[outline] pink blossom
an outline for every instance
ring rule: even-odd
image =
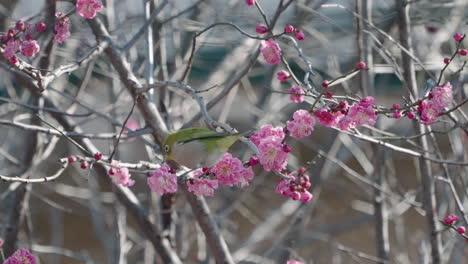
[[[288,153],[283,150],[282,138],[278,136],[270,136],[263,139],[258,146],[259,152],[259,160],[263,167],[265,171],[270,171],[273,169],[279,170],[283,170],[287,165],[287,161]]]
[[[451,59],[449,58],[444,58],[444,60],[443,60],[445,64],[449,64],[451,61]]]
[[[24,248],[23,248],[14,252],[13,255],[12,255],[3,262],[3,264],[36,264],[37,262],[35,256],[30,253],[28,249]]]
[[[9,39],[3,53],[3,54],[5,58],[10,59],[15,56],[16,52],[19,50],[21,43],[19,40],[15,39]]]
[[[36,40],[30,40],[28,41],[23,41],[21,44],[21,54],[26,57],[33,57],[36,53],[40,51],[40,47],[37,42]]]
[[[23,21],[19,20],[18,20],[15,25],[15,28],[19,31],[24,31],[25,29],[25,23]]]
[[[284,27],[284,32],[287,33],[291,33],[295,31],[295,29],[293,25],[289,24]]]
[[[210,171],[215,174],[216,178],[220,184],[227,185],[232,185],[240,182],[242,177],[241,172],[244,167],[242,163],[239,159],[234,157],[229,153],[225,153],[221,159]]]
[[[202,175],[205,173],[202,169],[198,169],[193,172],[193,178],[187,180],[188,190],[196,195],[209,196],[213,196],[214,194],[214,190],[218,188],[218,181],[200,177]]]
[[[343,114],[339,111],[329,111],[325,108],[320,108],[313,112],[321,124],[328,127],[336,126],[337,125],[339,120],[343,117]]]
[[[126,187],[134,186],[135,181],[129,177],[131,177],[131,175],[129,172],[128,168],[124,167],[121,166],[119,161],[117,161],[113,160],[111,164],[112,168],[108,171],[108,175],[111,177],[112,181],[116,184],[120,184]]]
[[[355,68],[358,69],[366,69],[367,66],[365,62],[364,61],[360,61],[356,64]]]
[[[326,98],[331,99],[333,97],[334,93],[331,91],[327,91],[323,93],[323,96]]]
[[[432,94],[433,98],[431,99],[434,103],[436,107],[442,110],[448,106],[449,106],[453,99],[453,93],[452,86],[449,81],[442,86],[438,86],[436,87],[432,90]]]
[[[239,183],[241,187],[244,187],[249,186],[249,181],[251,181],[254,177],[255,175],[252,168],[250,167],[245,168],[245,166],[241,171],[241,177]]]
[[[256,145],[258,146],[259,145],[261,140],[271,136],[276,136],[283,140],[285,136],[285,134],[282,127],[274,127],[270,124],[265,124],[264,126],[263,124],[259,131],[256,132],[249,137],[252,142]]]
[[[463,39],[464,35],[462,33],[458,32],[456,32],[453,36],[453,38],[457,41],[461,41]]]
[[[147,183],[151,190],[161,195],[168,193],[173,193],[177,192],[178,187],[177,182],[177,178],[176,174],[172,173],[171,168],[165,163],[163,163],[160,168],[157,169],[148,175]]]
[[[424,99],[418,108],[420,112],[420,117],[421,121],[428,123],[436,122],[439,115],[440,108],[431,100],[425,100]]]
[[[282,82],[287,81],[291,76],[288,71],[283,70],[278,72],[277,73],[277,79]]]
[[[292,93],[290,95],[290,100],[294,102],[299,103],[304,101],[304,93],[303,88],[297,85],[293,85],[289,90],[288,88],[288,93]]]
[[[262,40],[260,49],[262,53],[263,57],[268,64],[272,64],[275,65],[280,63],[281,59],[281,49],[279,45],[276,41],[272,39],[267,39],[269,40]]]
[[[349,110],[347,116],[355,123],[352,125],[357,126],[364,125],[366,124],[371,125],[375,124],[377,117],[376,113],[372,106],[374,102],[374,98],[372,97],[367,97],[363,99],[361,99],[359,103],[354,103]]]
[[[259,162],[259,158],[257,156],[253,156],[249,159],[248,166],[250,166],[250,167],[258,164]]]
[[[449,214],[451,215],[447,215],[444,219],[444,221],[447,225],[451,225],[455,223],[459,218],[458,216],[454,214]]]
[[[70,36],[70,23],[71,25],[70,19],[58,11],[56,14],[56,19],[54,27],[54,31],[55,35],[54,39],[54,43],[62,43],[67,40]]]
[[[466,230],[464,226],[461,226],[457,228],[456,231],[460,234],[464,234]]]
[[[45,22],[41,22],[43,21],[39,22],[35,25],[35,27],[38,33],[39,32],[43,32],[45,31],[47,26],[46,26]]]
[[[460,55],[465,56],[468,54],[468,50],[466,49],[460,49],[459,52]]]
[[[246,0],[247,5],[254,5],[256,1],[254,0]]]
[[[338,125],[339,128],[344,131],[347,131],[355,127],[355,123],[350,116],[345,116],[339,120]]]
[[[406,113],[406,116],[410,119],[414,119],[415,117],[415,115],[413,111],[410,111]]]
[[[400,111],[398,110],[394,110],[393,115],[392,113],[393,117],[394,118],[398,119],[402,117],[402,115]]]
[[[276,188],[275,192],[291,198],[294,200],[299,200],[303,202],[307,202],[311,200],[314,196],[307,190],[310,188],[311,184],[308,176],[298,172],[294,171],[289,174],[290,179],[281,179],[279,183]]]
[[[296,39],[301,41],[305,39],[305,35],[303,31],[301,30],[296,29],[294,32]]]
[[[86,18],[91,19],[95,17],[97,12],[101,11],[103,7],[101,0],[78,0],[76,4],[78,14]]]
[[[268,27],[266,25],[262,24],[257,24],[256,27],[256,32],[260,34],[264,34],[264,33],[268,32]]]
[[[315,124],[315,120],[313,116],[307,111],[302,109],[298,109],[293,115],[292,121],[287,121],[287,128],[291,135],[292,136],[298,138],[306,137],[310,135],[314,128]]]

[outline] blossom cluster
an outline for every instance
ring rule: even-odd
[[[441,86],[436,86],[429,94],[427,99],[421,99],[418,101],[418,105],[417,109],[420,117],[420,120],[426,123],[432,123],[436,121],[443,110],[450,105],[453,99],[453,92],[452,85],[448,82]]]
[[[30,253],[29,249],[23,248],[16,251],[2,263],[5,264],[35,264],[38,262],[37,261],[34,255]]]
[[[258,156],[260,164],[262,165],[264,170],[268,171],[275,170],[282,170],[286,168],[287,162],[288,153],[291,149],[286,145],[282,143],[285,138],[285,134],[282,127],[274,127],[270,124],[266,124],[261,127],[259,131],[256,132],[250,136],[250,140],[258,147],[259,152],[259,156]]]
[[[444,223],[449,226],[454,226],[454,224],[458,221],[459,217],[457,215],[453,214],[448,214],[444,219]],[[456,226],[456,231],[460,234],[465,234],[466,230],[467,229],[463,226],[458,226],[457,228]]]
[[[45,31],[46,26],[44,22],[40,22],[34,25],[29,23],[18,20],[15,25],[16,26],[11,28],[1,36],[0,41],[1,45],[3,49],[3,56],[7,59],[12,63],[15,64],[18,62],[18,58],[16,55],[19,53],[26,57],[33,57],[40,51],[40,47],[38,43],[34,38],[38,36],[38,33]]]
[[[275,192],[291,198],[294,200],[299,200],[303,202],[307,202],[311,200],[313,196],[308,190],[311,186],[309,176],[303,174],[306,169],[302,168],[297,171],[292,172],[288,175],[291,179],[286,179],[282,178],[276,188]]]
[[[131,175],[129,172],[128,168],[124,167],[122,167],[119,161],[117,161],[113,160],[111,164],[112,167],[108,170],[108,174],[111,178],[114,183],[116,184],[120,184],[126,187],[130,187],[134,185],[135,181],[129,177],[131,177]],[[98,160],[101,156],[102,158],[102,153],[99,158],[99,156],[97,158],[95,154],[95,157]]]
[[[338,104],[334,103],[326,107],[320,108],[313,112],[321,124],[328,127],[337,127],[345,131],[349,130],[358,126],[366,125],[371,125],[375,124],[377,117],[374,104],[375,102],[375,97],[368,96],[354,103],[349,107],[348,102],[345,100],[340,101]]]

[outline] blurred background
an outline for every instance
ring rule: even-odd
[[[430,263],[430,242],[421,196],[422,188],[417,159],[408,155],[382,148],[377,161],[372,144],[318,124],[311,137],[299,140],[288,139],[293,149],[288,162],[291,171],[308,165],[314,197],[310,203],[302,203],[274,193],[279,177],[256,168],[256,176],[247,188],[221,186],[207,202],[237,263],[284,263],[288,258],[310,263]],[[17,246],[31,248],[41,263],[162,263],[132,217],[101,178],[106,176],[93,169],[82,170],[77,164],[68,168],[60,178],[53,182],[26,185]],[[358,0],[354,1],[296,0],[279,18],[272,32],[280,34],[287,23],[305,31],[306,39],[298,43],[316,73],[311,79],[312,85],[319,88],[323,80],[332,79],[352,70],[363,54],[370,55],[368,78],[361,75],[333,87],[335,95],[364,95],[362,79],[367,78],[367,94],[375,95],[378,106],[390,107],[394,103],[403,103],[408,93],[401,80],[401,48],[397,45],[399,18],[395,0]],[[182,75],[189,57],[194,34],[217,22],[229,22],[256,36],[255,25],[264,21],[255,7],[247,6],[243,0],[106,0],[104,10],[97,16],[105,23],[117,44],[125,47],[154,10],[160,10],[152,27],[124,52],[136,76],[144,83],[160,80],[178,80]],[[227,123],[240,131],[259,128],[263,124],[284,125],[295,110],[310,107],[313,97],[300,104],[292,103],[285,93],[293,83],[280,83],[274,76],[285,67],[268,65],[259,57],[245,76],[241,74],[261,42],[248,38],[230,27],[218,26],[198,37],[193,65],[186,83],[200,91],[207,103],[226,90],[225,95],[209,112],[216,120]],[[53,98],[81,131],[92,134],[119,132],[122,124],[130,111],[133,101],[106,56],[101,54],[79,69],[56,79],[47,89],[47,97]],[[422,94],[430,75],[438,76],[444,65],[443,58],[451,56],[457,47],[451,36],[456,32],[466,33],[468,2],[464,0],[442,1],[410,1],[411,34],[415,56],[420,60],[416,65],[418,88]],[[66,13],[75,7],[70,1],[0,0],[0,30],[6,31],[18,20],[35,22],[47,20],[49,31],[39,40],[42,52],[28,62],[39,68],[46,49],[52,56],[44,72],[81,59],[95,47],[96,40],[85,19],[75,14],[71,15],[71,38],[63,44],[50,45],[52,25],[48,7]],[[0,125],[0,175],[36,178],[52,175],[60,166],[58,160],[71,154],[82,155],[79,149],[64,138],[28,131],[7,125]],[[59,127],[48,111],[33,111],[28,105],[41,105],[22,79],[13,73],[8,65],[2,61],[0,72],[0,119],[32,124],[34,112]],[[174,246],[185,263],[215,263],[183,194],[176,194],[172,209]],[[188,95],[174,88],[157,88],[152,96],[170,129],[179,129],[199,112],[198,104]],[[441,122],[433,126],[433,138],[445,159],[465,161],[467,137],[461,129],[453,129],[450,122]],[[121,141],[115,158],[128,163],[147,161],[158,163],[159,149],[148,134]],[[395,119],[379,116],[380,135],[363,128],[362,133],[383,136],[390,143],[419,151],[412,140],[388,137],[415,135],[409,119]],[[0,182],[0,237],[4,237],[17,213],[19,184]],[[161,226],[160,197],[150,192],[144,174],[132,173],[136,183],[131,189],[148,212],[156,226]],[[466,242],[455,233],[442,228],[444,263],[465,263],[468,256]],[[467,172],[466,167],[434,165],[433,179],[449,173],[463,209],[468,205]],[[385,218],[388,222],[389,262],[378,258],[374,209],[376,198],[385,204]],[[452,82],[456,102],[467,98],[466,73],[458,71],[463,63],[461,59],[453,62],[447,70],[447,80]],[[436,181],[439,217],[458,212],[449,183]],[[294,73],[303,81],[306,66],[290,42],[281,39],[280,46]],[[113,151],[114,140],[89,139],[106,156]],[[258,0],[269,18],[274,16],[280,0]],[[243,143],[237,143],[231,150],[234,156],[246,160],[253,154]],[[130,117],[135,128],[146,127],[141,114],[136,110]],[[373,173],[384,169],[382,185],[376,185]],[[190,126],[205,126],[203,120],[197,119]],[[358,18],[362,16],[368,17],[360,29]],[[375,190],[385,190],[380,198],[375,196]],[[118,254],[125,254],[125,261],[115,259]],[[364,46],[357,44],[360,37],[364,42]]]

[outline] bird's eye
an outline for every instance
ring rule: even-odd
[[[164,147],[164,151],[167,153],[168,153],[170,148],[169,145],[165,145]]]

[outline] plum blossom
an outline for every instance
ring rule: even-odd
[[[463,38],[464,36],[465,35],[459,32],[456,32],[453,36],[453,38],[457,41],[461,41]]]
[[[301,41],[305,39],[305,33],[301,30],[295,29],[294,33],[296,38],[296,39]]]
[[[269,40],[262,40],[260,49],[263,56],[263,57],[268,64],[272,64],[275,65],[280,63],[281,59],[281,49],[279,45],[276,41],[272,39],[267,39]]]
[[[347,116],[345,116],[339,120],[338,125],[339,128],[344,131],[350,130],[350,129],[355,127],[355,124],[351,117]]]
[[[353,121],[352,127],[368,124],[369,125],[374,125],[376,121],[377,117],[377,116],[373,107],[375,100],[373,97],[369,96],[360,100],[358,103],[354,103],[350,108],[347,116]]]
[[[286,179],[282,178],[276,188],[275,192],[291,198],[294,200],[299,200],[303,202],[307,202],[311,200],[313,196],[308,190],[311,185],[310,180],[308,176],[298,172],[294,171],[287,175],[292,179]]]
[[[297,85],[293,85],[288,91],[288,93],[292,93],[290,95],[290,100],[294,102],[299,103],[304,101],[304,93],[303,88]]]
[[[188,179],[187,182],[188,187],[188,191],[193,193],[196,195],[209,196],[213,196],[214,194],[214,190],[218,188],[218,182],[215,178],[215,181],[208,178],[199,177],[205,173],[202,168],[195,170],[193,173],[193,178]]]
[[[215,174],[216,178],[220,184],[227,185],[231,185],[235,184],[240,183],[242,187],[248,185],[248,180],[253,179],[253,172],[251,168],[244,168],[243,164],[238,158],[234,157],[229,153],[225,153],[221,159],[210,171]]]
[[[259,145],[261,140],[271,136],[277,136],[282,140],[284,139],[285,135],[285,134],[282,127],[274,127],[270,124],[266,124],[261,126],[260,130],[254,133],[249,137],[252,142],[256,145],[258,146]]]
[[[256,27],[256,32],[260,34],[263,34],[268,32],[268,27],[266,25],[262,24],[257,24]]]
[[[345,115],[340,112],[342,111],[330,111],[325,108],[320,108],[316,110],[315,109],[314,114],[322,125],[329,127],[336,126],[340,120],[340,119]]]
[[[56,16],[56,22],[55,20],[54,30],[55,36],[53,40],[54,43],[62,43],[67,40],[70,36],[70,25],[71,23],[69,18],[60,12],[57,12],[55,16]]]
[[[284,82],[288,80],[291,76],[288,71],[282,70],[277,73],[277,79],[282,82]]]
[[[160,168],[157,169],[149,174],[147,179],[147,183],[151,190],[161,195],[168,193],[173,193],[177,192],[178,185],[177,184],[177,176],[166,163],[163,163]]]
[[[5,58],[10,59],[15,56],[16,53],[19,49],[21,45],[21,42],[17,39],[12,39],[12,38],[9,40],[8,41],[3,54]]]
[[[21,54],[26,57],[33,57],[36,53],[40,51],[40,47],[37,42],[36,40],[26,40],[21,43],[20,51],[21,49]]]
[[[135,181],[129,177],[131,177],[131,175],[129,172],[128,168],[124,167],[121,166],[119,161],[117,161],[113,160],[111,164],[111,168],[108,172],[108,174],[111,178],[114,183],[116,184],[120,184],[126,187],[134,186]]]
[[[103,7],[101,0],[78,0],[76,4],[77,11],[79,15],[86,18],[91,19],[95,17],[97,12],[101,11]]]
[[[260,163],[266,171],[271,171],[272,169],[281,170],[285,169],[287,162],[288,153],[284,151],[282,142],[283,138],[278,136],[268,136],[262,140],[258,146],[259,152],[259,159]]]
[[[3,264],[36,264],[37,262],[35,256],[30,253],[28,249],[24,248],[23,248],[14,252],[13,255],[12,255],[3,262]]]
[[[447,215],[444,219],[444,221],[447,225],[451,225],[455,223],[459,218],[458,216],[454,214],[449,214],[451,215]]]
[[[448,106],[449,106],[453,99],[453,93],[452,86],[449,81],[442,86],[439,86],[435,87],[432,91],[433,98],[431,99],[434,103],[436,107],[442,110]]]
[[[292,121],[287,121],[287,128],[290,133],[291,136],[298,138],[306,137],[310,135],[314,128],[315,124],[315,120],[313,116],[307,111],[302,109],[298,109],[293,115]]]
[[[421,121],[428,123],[436,122],[439,115],[440,110],[439,106],[435,104],[432,100],[425,100],[423,101],[422,101],[418,108],[418,109],[420,113],[420,117]]]

